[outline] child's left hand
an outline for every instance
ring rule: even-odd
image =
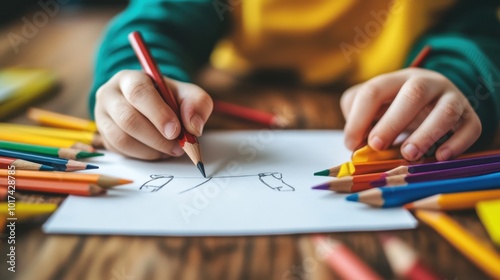
[[[415,68],[410,68],[381,75],[361,84],[354,86],[346,91],[341,98],[341,108],[346,120],[345,129],[345,143],[348,148],[353,150],[366,143],[366,137],[369,146],[376,150],[387,149],[402,132],[407,131],[412,134],[402,143],[401,152],[405,159],[412,161],[420,158],[443,136],[450,131],[455,132],[434,152],[438,160],[448,160],[461,154],[475,142],[481,134],[482,128],[479,118],[462,92],[450,81],[438,72]]]

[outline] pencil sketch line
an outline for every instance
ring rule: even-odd
[[[295,188],[285,182],[283,179],[282,173],[278,172],[266,172],[264,173],[259,173],[255,175],[244,175],[222,176],[214,176],[206,178],[206,180],[198,184],[178,193],[179,194],[185,193],[197,188],[205,184],[214,178],[231,178],[254,177],[258,177],[259,181],[266,186],[273,190],[282,192],[287,191],[295,191]],[[165,186],[169,184],[174,178],[183,179],[197,179],[201,177],[176,177],[172,175],[168,174],[154,174],[149,176],[152,179],[148,181],[141,185],[142,186],[138,189],[153,192],[157,192]]]

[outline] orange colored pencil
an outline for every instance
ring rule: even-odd
[[[8,189],[6,188],[0,188],[0,201],[5,201],[7,199],[8,193]]]
[[[373,173],[371,174],[367,174],[351,176],[347,176],[333,180],[323,184],[313,187],[313,189],[322,190],[330,190],[342,193],[350,193],[357,192],[369,189],[374,187],[370,183],[375,180],[379,179],[382,173]]]
[[[367,265],[347,247],[340,242],[324,236],[317,235],[313,237],[313,240],[319,253],[324,256],[329,266],[343,279],[370,280],[383,279]]]
[[[67,182],[83,182],[95,184],[101,187],[105,188],[109,188],[120,185],[132,183],[133,181],[125,179],[108,176],[100,174],[79,173],[57,172],[42,172],[30,171],[16,170],[15,174],[15,178],[37,179],[42,180],[54,181]],[[0,170],[0,176],[8,176],[8,170]]]
[[[408,209],[417,209],[440,210],[457,210],[474,209],[477,203],[481,201],[489,200],[500,199],[500,190],[482,190],[484,191],[461,192],[457,193],[445,194],[439,194],[421,199],[405,205],[404,207]]]
[[[67,194],[77,195],[84,196],[92,196],[102,194],[106,192],[106,190],[95,184],[91,184],[86,182],[65,182],[46,180],[41,180],[21,178],[16,178],[15,181],[16,190],[54,193]],[[0,186],[5,188],[9,185],[6,177],[0,177]]]

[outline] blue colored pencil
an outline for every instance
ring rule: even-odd
[[[93,165],[73,160],[59,158],[28,153],[8,150],[0,149],[0,156],[8,157],[25,160],[54,167],[55,170],[60,171],[72,171],[88,169],[97,169],[98,166]]]
[[[500,189],[500,172],[490,174],[472,177],[425,182],[408,184],[406,187],[387,187],[370,189],[362,192],[350,195],[345,198],[349,201],[358,201],[373,206],[384,208],[402,206],[413,201],[437,194],[461,192],[495,189]]]

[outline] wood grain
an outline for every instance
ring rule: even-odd
[[[1,238],[0,279],[114,279],[118,280],[163,279],[337,279],[336,275],[325,264],[316,251],[308,235],[299,235],[219,238],[172,237],[84,236],[44,235],[39,227],[44,220],[18,224],[16,235],[17,273],[6,271],[7,250],[6,238]],[[61,85],[59,91],[49,99],[38,103],[38,107],[83,117],[88,117],[86,102],[92,79],[92,62],[100,35],[106,23],[119,9],[83,10],[62,12],[50,20],[28,44],[20,46],[19,54],[15,54],[6,36],[0,36],[0,67],[18,66],[50,68],[60,77]],[[344,122],[339,107],[341,89],[330,88],[307,88],[288,82],[273,82],[237,77],[208,68],[199,74],[199,83],[214,97],[268,111],[287,115],[293,119],[293,129],[342,129]],[[486,279],[485,275],[431,229],[425,226],[421,226],[415,230],[397,231],[392,232],[414,247],[420,254],[425,262],[448,279]],[[356,232],[352,233],[336,233],[331,236],[342,241],[385,278],[394,279],[375,232]],[[453,213],[454,218],[492,247],[484,229],[473,211]],[[263,129],[257,125],[214,115],[209,121],[206,129]],[[22,196],[21,200],[61,202],[64,198],[60,196],[33,195]],[[22,22],[18,20],[0,30],[2,35],[20,30]],[[19,123],[29,123],[22,111],[9,121]],[[496,137],[496,146],[500,148],[500,137]]]

